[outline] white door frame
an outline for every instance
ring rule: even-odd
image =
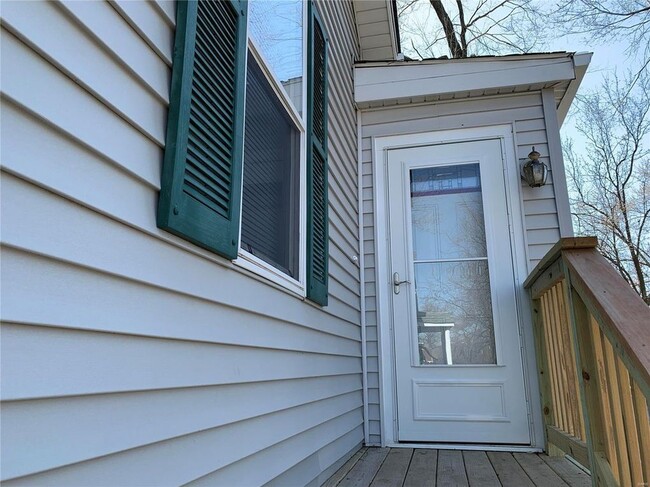
[[[387,151],[391,149],[455,142],[465,142],[488,139],[501,139],[510,235],[515,273],[515,289],[523,358],[524,381],[527,397],[531,443],[531,447],[509,447],[501,445],[459,446],[444,445],[445,448],[522,451],[540,451],[544,445],[544,437],[534,346],[534,341],[529,301],[523,285],[528,273],[528,262],[519,167],[515,152],[514,128],[511,123],[493,126],[377,137],[372,137],[373,186],[375,225],[375,263],[377,290],[377,317],[379,348],[379,384],[382,446],[409,446],[397,441],[397,425],[395,384],[396,380],[392,318],[392,285],[389,262],[387,194],[386,173]],[[428,446],[434,448],[442,445],[431,444],[425,445],[417,444],[420,448]]]

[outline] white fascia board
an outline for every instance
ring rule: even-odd
[[[449,93],[492,89],[514,86],[552,83],[575,79],[574,62],[570,54],[514,58],[469,58],[463,62],[453,61],[429,63],[408,62],[377,65],[355,65],[355,102],[364,103],[410,97],[434,96]]]
[[[399,19],[395,18],[393,4],[397,0],[386,0],[387,7],[388,11],[389,22],[391,34],[391,42],[393,54],[393,59],[398,59],[399,49],[397,45],[398,29],[398,20]]]
[[[577,93],[579,87],[585,75],[591,60],[593,53],[587,52],[583,52],[579,53],[576,53],[573,57],[575,75],[573,80],[569,84],[557,108],[557,114],[559,126],[561,127],[568,113],[570,107]]]

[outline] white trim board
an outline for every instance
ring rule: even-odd
[[[557,115],[559,126],[562,126],[571,105],[581,83],[586,73],[592,57],[592,53],[585,52],[581,52],[574,55],[575,78],[570,82],[557,108],[558,114]]]
[[[534,91],[550,88],[557,94],[558,121],[561,126],[590,63],[592,53],[562,53],[532,54],[512,56],[481,57],[449,60],[358,62],[354,67],[355,102],[359,107],[366,108],[396,103],[400,100],[421,101],[432,101],[438,97],[452,98],[460,93],[461,97]]]
[[[539,395],[533,392],[538,390],[531,315],[527,297],[522,285],[528,273],[520,178],[512,123],[494,126],[451,130],[372,138],[373,189],[375,222],[375,267],[377,278],[377,318],[379,349],[379,387],[382,446],[397,445],[397,422],[395,389],[394,342],[392,334],[391,285],[389,264],[388,215],[386,208],[386,157],[388,149],[455,142],[461,142],[496,138],[502,140],[502,155],[505,161],[504,169],[514,265],[516,295],[522,345],[524,376],[529,408],[531,445],[525,448],[542,448],[544,439]]]
[[[461,450],[478,451],[510,452],[531,453],[542,453],[544,448],[516,445],[500,445],[478,444],[464,444],[434,443],[411,443],[403,442],[401,443],[394,443],[386,445],[387,447],[394,448],[406,448],[429,449]]]
[[[358,217],[359,253],[358,257],[360,302],[361,351],[362,353],[362,384],[364,445],[370,444],[369,421],[369,410],[367,352],[366,317],[366,307],[365,278],[364,274],[365,268],[364,254],[363,223],[363,186],[362,182],[363,174],[363,168],[362,147],[360,142],[362,139],[362,127],[361,112],[356,110],[357,140],[357,177]]]
[[[542,90],[542,100],[551,168],[554,192],[561,237],[573,237],[574,235],[566,176],[560,134],[559,110],[556,110],[554,94],[553,90]]]
[[[573,58],[566,54],[561,57],[548,59],[512,58],[486,61],[482,58],[472,58],[472,62],[448,62],[444,64],[426,64],[414,62],[397,63],[387,66],[367,66],[363,64],[355,65],[355,102],[362,104],[388,99],[425,96],[466,91],[483,90],[511,86],[553,83],[575,79]]]

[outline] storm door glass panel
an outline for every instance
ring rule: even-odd
[[[465,164],[411,169],[410,180],[413,254],[415,277],[419,356],[421,365],[440,364],[496,364],[494,329],[479,164]]]

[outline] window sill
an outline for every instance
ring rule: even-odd
[[[305,300],[306,294],[305,287],[303,282],[297,281],[278,270],[271,265],[248,252],[240,248],[237,260],[233,261],[235,265],[247,270],[287,290]]]

